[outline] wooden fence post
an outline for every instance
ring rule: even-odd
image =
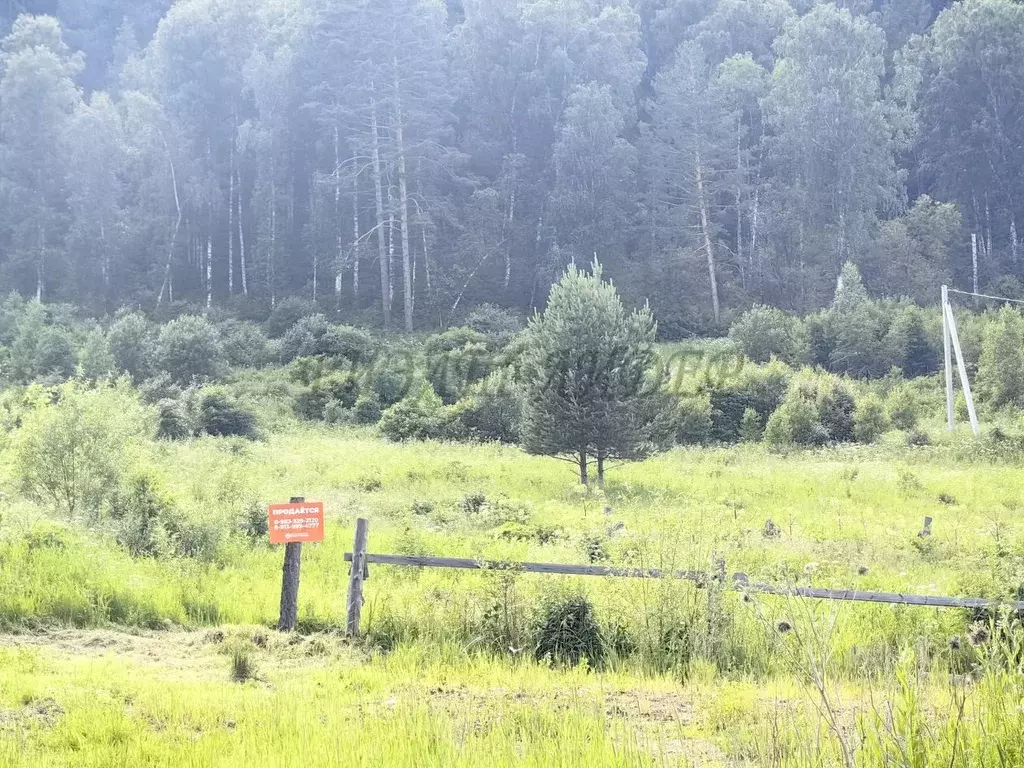
[[[352,556],[347,604],[347,635],[351,637],[358,637],[360,630],[360,614],[363,601],[362,594],[363,583],[367,569],[366,557],[368,534],[368,521],[363,518],[358,518],[356,524],[356,528]]]
[[[302,547],[301,541],[285,544],[285,555],[284,559],[278,630],[288,632],[294,630],[297,621],[298,605],[298,596]],[[296,504],[305,502],[305,497],[291,497],[290,503]]]

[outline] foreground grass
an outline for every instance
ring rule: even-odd
[[[58,638],[42,648],[20,647],[0,651],[0,764],[14,766],[334,766],[338,765],[439,766],[518,766],[655,766],[659,747],[691,712],[687,700],[657,689],[619,693],[620,678],[596,679],[581,669],[559,672],[529,664],[512,665],[453,652],[428,654],[407,648],[384,659],[367,660],[328,638],[288,644],[275,638],[270,649],[257,631],[262,651],[251,644],[248,633],[233,632],[225,643],[219,635],[130,638],[107,635],[82,636],[72,647]],[[256,658],[257,678],[241,684],[228,679],[227,649],[243,647]],[[715,746],[695,741],[692,750],[716,754]],[[657,709],[653,715],[642,708],[653,700]]]
[[[305,631],[341,627],[344,619],[347,552],[356,516],[371,518],[370,551],[561,562],[605,561],[684,568],[707,568],[713,556],[724,557],[728,568],[764,581],[937,594],[1010,595],[1024,580],[1018,468],[980,461],[954,443],[926,449],[881,446],[772,455],[755,446],[706,451],[679,450],[644,463],[616,468],[604,493],[578,487],[569,466],[498,445],[389,444],[364,431],[294,426],[260,444],[214,439],[149,446],[142,470],[153,476],[188,516],[205,522],[215,545],[209,558],[132,558],[110,540],[102,521],[90,528],[49,519],[36,508],[11,498],[0,503],[0,624],[15,628],[56,622],[86,628],[110,623],[142,627],[274,624],[279,599],[281,551],[236,533],[247,510],[295,495],[325,500],[329,519],[325,543],[304,548],[300,622]],[[545,595],[584,589],[595,599],[608,627],[619,627],[632,646],[656,651],[669,627],[704,625],[710,608],[727,617],[715,627],[717,652],[725,667],[763,673],[773,670],[774,626],[793,609],[773,597],[743,604],[735,594],[710,607],[705,595],[685,584],[522,576],[383,568],[375,568],[366,593],[365,630],[382,648],[418,638],[506,649]],[[908,638],[927,638],[939,649],[967,623],[963,613],[885,607],[819,605],[815,616],[837,616],[836,648],[852,670],[878,662],[889,669]],[[500,627],[488,622],[496,605],[513,618]],[[932,537],[918,537],[925,515],[934,518]],[[781,533],[776,538],[763,535],[769,519]]]
[[[386,655],[368,655],[328,635],[285,637],[254,627],[187,633],[54,632],[43,635],[0,637],[0,765],[16,768],[146,766],[458,766],[726,766],[775,765],[795,768],[841,765],[968,766],[1017,765],[1024,755],[1022,678],[991,658],[975,678],[946,678],[922,665],[922,657],[906,654],[893,680],[814,684],[814,675],[753,680],[721,676],[706,665],[685,681],[566,669],[473,653],[457,646],[405,645]],[[247,679],[232,679],[232,660],[243,654],[248,661]],[[814,653],[813,645],[795,646],[794,651]]]
[[[724,557],[728,568],[764,581],[938,594],[1010,595],[1024,582],[1024,546],[1018,466],[959,436],[916,450],[897,443],[774,455],[757,446],[680,451],[613,470],[605,491],[581,489],[569,466],[498,445],[389,444],[362,430],[304,426],[288,421],[261,443],[214,439],[146,445],[139,467],[197,527],[197,557],[133,558],[115,542],[110,520],[58,520],[16,495],[0,496],[0,628],[16,635],[0,636],[0,765],[22,766],[461,765],[909,765],[1014,765],[1024,759],[1024,689],[1019,650],[990,638],[966,639],[976,618],[959,611],[825,603],[698,589],[688,583],[374,567],[366,586],[365,643],[353,648],[336,637],[345,619],[346,553],[357,516],[371,519],[370,551],[558,562],[603,562],[694,569]],[[298,495],[326,502],[326,541],[303,549],[299,635],[275,634],[283,552],[241,532],[265,503]],[[533,659],[531,636],[547,601],[584,591],[595,604],[609,651],[600,670],[552,668]],[[0,488],[16,486],[0,452]],[[918,537],[925,516],[933,518],[931,537]]]

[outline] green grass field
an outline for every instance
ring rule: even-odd
[[[642,463],[614,468],[605,491],[579,487],[570,465],[499,446],[383,442],[368,430],[301,425],[283,417],[262,443],[208,438],[182,443],[146,443],[135,462],[190,519],[202,522],[198,557],[131,557],[113,541],[102,520],[89,526],[57,518],[13,493],[0,500],[0,762],[11,766],[474,765],[1012,765],[1024,746],[1015,634],[985,640],[965,611],[818,602],[701,589],[684,582],[373,567],[367,583],[362,642],[343,639],[348,552],[357,516],[370,519],[370,551],[569,563],[600,562],[702,570],[724,557],[728,568],[765,582],[936,594],[1009,595],[1024,581],[1019,467],[988,455],[962,434],[916,449],[898,442],[772,455],[756,445],[712,450],[680,449]],[[275,633],[283,551],[239,533],[240,522],[262,515],[262,504],[298,495],[326,502],[326,542],[304,547],[298,634]],[[581,591],[593,602],[609,650],[598,670],[535,660],[531,640],[545,605]],[[918,537],[925,515],[934,518],[932,537]],[[14,485],[9,463],[2,486]],[[764,535],[769,519],[779,535]]]

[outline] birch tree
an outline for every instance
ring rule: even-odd
[[[3,203],[2,226],[10,261],[6,266],[14,284],[31,293],[38,300],[50,298],[48,290],[51,274],[64,266],[59,258],[66,201],[63,188],[66,158],[62,150],[65,129],[81,98],[73,79],[81,67],[80,57],[74,55],[64,42],[58,21],[51,17],[22,15],[14,22],[11,32],[0,44],[0,178]]]

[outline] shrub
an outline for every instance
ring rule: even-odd
[[[200,391],[196,422],[196,428],[199,433],[215,436],[237,436],[253,439],[257,436],[255,415],[252,411],[242,405],[226,389],[210,387]]]
[[[357,424],[368,425],[376,424],[381,420],[382,414],[382,407],[380,401],[375,394],[361,396],[355,403],[353,416]]]
[[[539,660],[547,658],[554,662],[575,666],[585,659],[592,668],[600,668],[606,656],[604,638],[592,604],[585,596],[578,595],[550,600],[544,608],[543,618],[539,629],[536,656]]]
[[[192,432],[187,411],[182,402],[177,399],[166,398],[159,401],[157,405],[158,410],[157,427],[156,435],[158,439],[173,440],[182,440],[188,437]]]
[[[696,444],[705,444],[711,440],[713,430],[711,398],[706,394],[696,396],[680,398],[677,414],[676,442],[683,445]]]
[[[1024,405],[1024,319],[1017,310],[1004,306],[992,321],[985,327],[978,370],[978,395],[995,408],[1005,405]]]
[[[828,357],[828,369],[833,372],[865,377],[883,375],[889,368],[888,358],[882,338],[884,331],[883,317],[873,304],[868,303],[843,312],[833,312],[831,319],[833,325],[835,344]]]
[[[285,333],[281,341],[283,360],[290,361],[300,358],[320,355],[320,341],[327,333],[331,327],[329,322],[323,314],[314,314],[299,318]]]
[[[161,328],[158,338],[158,360],[161,368],[174,381],[183,385],[216,378],[221,371],[223,351],[216,328],[206,318],[196,315],[185,315],[169,322]]]
[[[917,447],[930,445],[931,440],[927,432],[915,428],[909,430],[906,436],[906,441],[908,446]]]
[[[394,365],[395,359],[389,359],[381,365],[375,365],[367,378],[367,386],[377,397],[385,408],[397,403],[406,397],[409,393],[415,372],[411,360],[405,369],[400,369]]]
[[[32,397],[35,406],[22,415],[22,424],[14,438],[14,453],[17,472],[26,493],[68,515],[84,512],[97,514],[103,502],[117,486],[134,448],[143,435],[151,433],[149,416],[139,403],[137,394],[123,382],[89,389],[77,382],[70,382],[53,391],[57,401],[51,404],[50,393],[38,389]]]
[[[428,359],[473,345],[485,345],[486,337],[481,333],[471,328],[465,327],[457,327],[428,337],[424,345],[424,351]]]
[[[804,445],[820,445],[827,442],[828,434],[818,421],[818,415],[813,403],[803,398],[788,398],[770,417],[766,425],[764,435],[765,442],[773,446],[780,446],[793,444]]]
[[[490,352],[479,334],[469,329],[453,329],[432,337],[426,342],[426,377],[445,404],[455,403],[462,395],[468,385],[481,380],[490,373],[493,363]]]
[[[892,424],[896,429],[909,430],[916,426],[918,418],[918,406],[917,399],[911,387],[904,383],[896,386],[890,393],[887,399],[887,413]]]
[[[223,325],[221,332],[222,344],[224,359],[230,365],[236,367],[259,368],[271,362],[273,357],[271,347],[267,337],[257,323],[246,321],[231,321]]]
[[[831,307],[827,311],[808,317],[805,322],[808,334],[811,363],[827,367],[829,371],[859,376],[883,375],[889,368],[882,337],[887,329],[884,312],[869,298],[857,267],[848,261],[843,266]]]
[[[834,442],[848,442],[854,440],[854,416],[856,409],[856,403],[848,388],[838,378],[830,376],[819,376],[814,378],[815,388],[815,402],[820,423],[828,433],[828,440]]]
[[[437,439],[445,439],[453,436],[451,417],[438,396],[428,384],[424,384],[417,393],[406,398],[384,411],[379,426],[381,434],[386,438],[393,441]]]
[[[161,373],[135,385],[144,403],[156,403],[165,399],[175,399],[182,395],[183,388],[175,382],[166,374]]]
[[[346,408],[343,404],[336,400],[330,400],[325,406],[323,410],[323,420],[327,423],[333,425],[343,425],[352,423],[354,416],[351,408]]]
[[[327,406],[332,403],[336,403],[341,407],[346,409],[354,407],[360,393],[359,379],[353,373],[333,373],[316,380],[296,397],[295,406],[296,413],[302,417],[313,420],[323,419]]]
[[[110,503],[110,514],[115,526],[115,539],[134,557],[158,557],[170,554],[173,549],[170,533],[166,524],[172,513],[172,506],[167,498],[159,492],[150,478],[144,475],[138,475],[130,480],[127,488],[115,494]]]
[[[71,377],[75,371],[76,365],[73,347],[67,330],[56,326],[48,326],[43,329],[37,341],[34,364],[35,374],[54,376],[64,379]]]
[[[736,442],[740,437],[740,429],[744,413],[748,409],[754,410],[765,422],[782,402],[786,395],[792,373],[790,369],[780,362],[774,361],[764,366],[745,366],[738,377],[723,384],[710,384],[704,381],[700,386],[700,391],[708,393],[710,398],[712,426],[711,439],[722,442]]]
[[[926,328],[922,309],[912,305],[904,305],[897,310],[885,339],[887,353],[892,363],[900,368],[908,378],[927,375],[936,372],[939,368],[939,353],[938,344],[931,339]]]
[[[116,363],[102,330],[98,326],[89,331],[82,346],[78,370],[80,375],[87,380],[95,381],[109,377],[115,369]]]
[[[870,395],[863,397],[857,406],[854,418],[854,436],[857,442],[866,443],[874,442],[880,435],[887,431],[890,426],[883,402],[877,396]]]
[[[521,390],[512,383],[509,376],[497,372],[470,388],[469,393],[453,407],[453,417],[458,420],[463,434],[473,439],[511,443],[518,442],[523,410],[523,399]]]
[[[749,408],[744,411],[740,427],[740,439],[744,442],[759,442],[763,434],[763,426],[761,418],[755,410]]]
[[[145,316],[136,311],[119,316],[108,330],[107,341],[117,369],[126,373],[137,383],[149,377],[153,371],[153,359],[155,347],[153,330]]]
[[[298,297],[286,297],[277,303],[266,322],[265,329],[268,336],[273,339],[280,338],[300,320],[305,317],[316,314],[317,310],[314,302]]]
[[[249,539],[257,542],[266,540],[269,524],[267,509],[263,504],[256,502],[250,502],[243,510],[239,524],[240,531]]]
[[[318,382],[328,393],[331,400],[338,402],[341,406],[347,409],[354,406],[360,395],[360,386],[359,379],[353,373],[336,373],[328,376]]]
[[[807,361],[809,353],[806,335],[799,318],[787,315],[777,308],[763,305],[755,305],[752,309],[743,314],[734,324],[730,330],[730,336],[750,360],[759,363],[767,362],[773,357],[792,365],[798,365]]]
[[[0,299],[0,346],[6,346],[11,344],[16,336],[18,324],[26,305],[25,299],[18,293],[11,291]]]
[[[301,318],[286,332],[282,340],[282,356],[288,361],[304,357],[323,356],[347,361],[353,365],[369,361],[372,357],[373,341],[369,334],[364,331],[348,326],[333,326],[322,313]]]
[[[344,325],[332,325],[319,341],[317,354],[344,359],[355,365],[367,362],[373,358],[373,339],[367,331]]]
[[[466,326],[487,338],[491,346],[497,348],[503,347],[514,336],[522,329],[522,322],[518,315],[509,310],[490,303],[485,303],[477,306],[470,311],[466,318]]]
[[[243,683],[256,677],[257,673],[256,665],[248,649],[239,647],[233,650],[231,656],[231,665],[230,676],[233,681],[239,683]]]
[[[834,324],[828,311],[821,311],[804,317],[804,325],[808,343],[808,354],[811,365],[825,367],[829,365],[830,356],[836,344]]]
[[[40,302],[29,302],[17,317],[9,352],[9,363],[14,379],[25,382],[32,380],[38,373],[38,356],[39,342],[46,328],[46,310]]]
[[[789,443],[800,445],[820,445],[830,442],[844,442],[853,440],[855,404],[853,397],[843,383],[833,375],[804,372],[791,381],[784,401],[768,420],[765,431],[765,440],[774,446]]]

